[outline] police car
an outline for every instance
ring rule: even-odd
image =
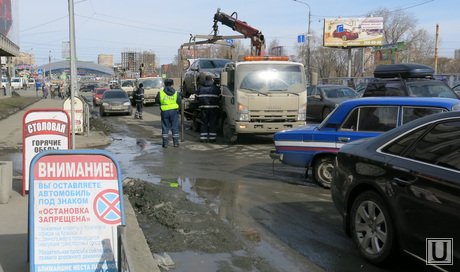
[[[376,137],[382,133],[416,119],[427,115],[456,110],[460,110],[460,100],[451,98],[421,97],[369,97],[345,101],[338,106],[322,123],[309,125],[279,132],[274,135],[275,150],[270,153],[271,159],[278,159],[284,164],[299,167],[306,167],[306,174],[311,167],[315,181],[326,188],[330,188],[334,166],[334,158],[341,146],[349,142],[364,138]]]

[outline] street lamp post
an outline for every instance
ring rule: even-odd
[[[310,40],[311,34],[310,30],[311,20],[311,9],[308,3],[303,2],[298,0],[292,0],[294,1],[303,4],[307,6],[309,10],[308,17],[307,43],[307,74],[310,79]]]

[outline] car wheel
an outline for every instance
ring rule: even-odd
[[[228,121],[228,118],[225,118],[223,122],[223,126],[222,130],[223,132],[223,136],[226,142],[230,144],[233,144],[237,142],[238,136],[234,128],[231,127]]]
[[[347,40],[347,36],[346,35],[342,35],[342,40],[345,41]]]
[[[105,115],[104,111],[102,107],[100,107],[100,116],[104,116]]]
[[[330,188],[334,169],[334,156],[325,156],[315,160],[313,168],[314,177],[317,182],[322,186],[325,188]]]
[[[388,209],[381,196],[372,191],[365,191],[356,198],[351,208],[350,217],[350,228],[352,237],[358,248],[360,255],[370,263],[375,264],[382,264],[389,261],[394,255],[397,248],[396,244],[394,226]]]
[[[331,110],[327,107],[325,107],[322,112],[322,120],[324,120],[331,112]]]

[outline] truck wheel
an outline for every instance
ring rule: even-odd
[[[231,127],[228,121],[228,118],[225,118],[223,122],[223,136],[226,142],[230,144],[232,144],[236,142],[238,138],[238,136],[234,128]]]
[[[319,184],[325,188],[330,188],[334,169],[334,156],[326,156],[315,160],[313,170],[312,168],[313,175],[315,179]]]

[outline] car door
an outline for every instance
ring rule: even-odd
[[[386,165],[387,188],[393,208],[395,219],[398,225],[397,229],[401,245],[403,249],[424,259],[427,255],[428,239],[453,239],[453,246],[455,258],[460,257],[460,118],[428,125],[398,139],[382,149],[382,153],[387,155],[391,158]],[[441,258],[442,254],[438,252],[436,257]]]
[[[344,119],[344,121],[340,125],[336,137],[337,148],[341,147],[345,144],[349,142],[365,138],[375,137],[381,134],[384,130],[378,129],[380,123],[394,123],[396,124],[398,116],[398,107],[374,105],[376,106],[362,106],[354,108]]]
[[[307,115],[313,117],[317,118],[321,118],[322,110],[322,99],[320,95],[320,88],[316,86],[309,86],[307,89]]]

